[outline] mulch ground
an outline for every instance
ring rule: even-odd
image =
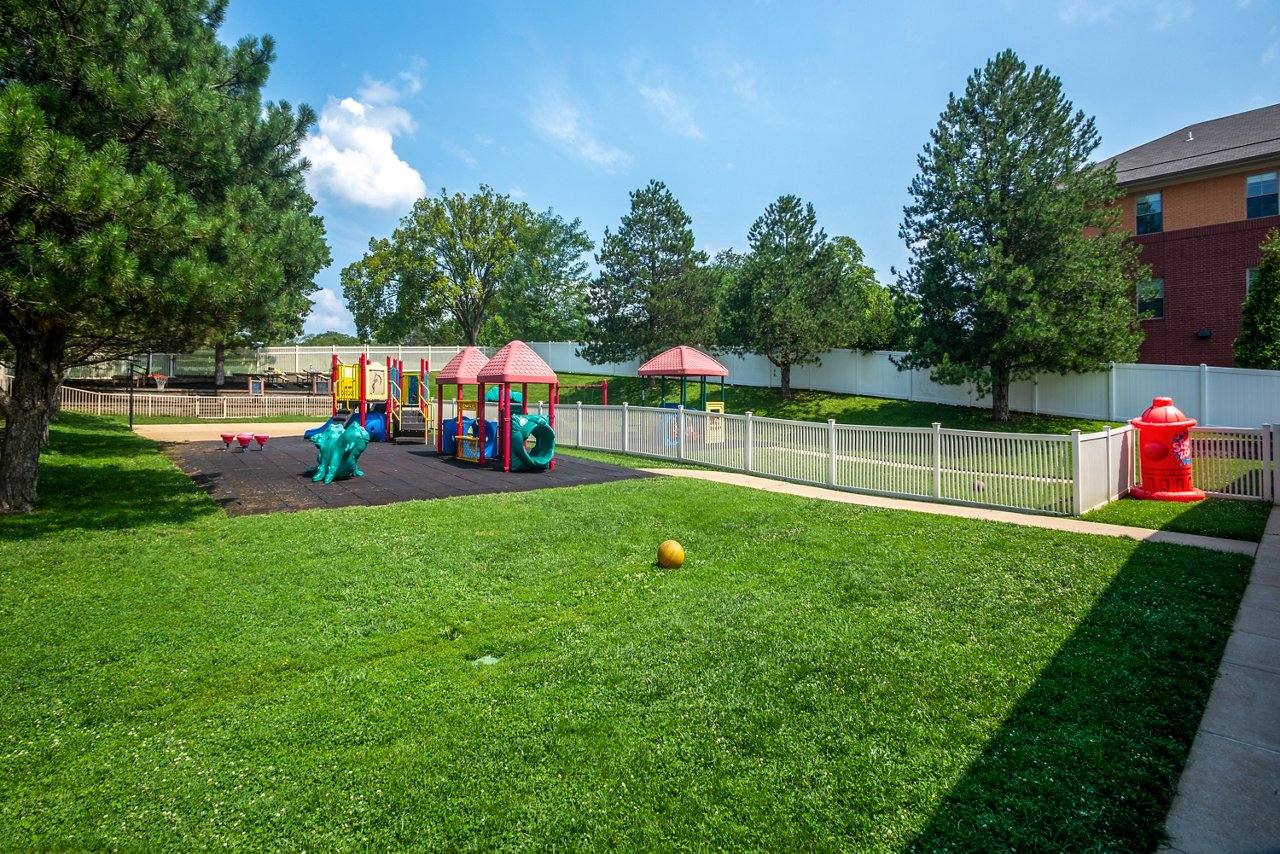
[[[264,450],[241,451],[234,443],[228,451],[220,441],[167,444],[163,451],[230,515],[250,515],[344,506],[367,506],[468,495],[528,491],[538,489],[586,485],[655,476],[646,472],[560,455],[556,457],[555,471],[511,473],[436,456],[434,446],[370,443],[358,461],[364,477],[314,484],[308,471],[316,465],[316,446],[299,435],[270,438]]]

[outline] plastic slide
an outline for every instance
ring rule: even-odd
[[[511,419],[511,471],[528,471],[539,472],[547,469],[555,454],[555,435],[546,416],[512,414]],[[536,441],[531,449],[525,445],[530,436]]]
[[[358,423],[358,413],[352,412],[341,411],[322,424],[303,433],[304,437],[309,440],[325,432],[331,424],[336,424],[344,429],[352,423]]]

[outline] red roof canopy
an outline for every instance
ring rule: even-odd
[[[558,384],[558,378],[554,371],[525,343],[517,340],[511,342],[496,353],[479,373],[477,380],[486,384],[510,383],[535,383]]]
[[[477,374],[485,367],[489,360],[479,348],[469,346],[459,352],[447,362],[437,375],[436,380],[438,384],[477,384]]]
[[[663,352],[641,365],[638,371],[639,376],[677,376],[682,377],[727,376],[728,372],[726,367],[708,355],[692,347],[681,345]]]

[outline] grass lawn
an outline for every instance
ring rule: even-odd
[[[1156,501],[1125,498],[1085,514],[1082,518],[1093,521],[1175,532],[1244,540],[1256,542],[1260,541],[1272,508],[1271,504],[1265,502],[1212,498],[1190,503]]]
[[[1251,563],[1245,556],[849,506],[674,479],[228,520],[145,441],[100,420],[66,413],[44,458],[42,511],[0,521],[0,849],[206,847],[346,849],[679,848],[898,850],[1155,849],[1177,775],[1199,720]],[[689,562],[674,572],[654,567],[656,544],[671,536],[685,544]]]

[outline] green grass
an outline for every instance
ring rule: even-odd
[[[1190,503],[1155,501],[1125,498],[1085,514],[1082,518],[1093,521],[1151,529],[1257,542],[1260,541],[1272,508],[1270,503],[1216,498],[1208,498],[1203,501]]]
[[[348,849],[673,848],[903,850],[1079,849],[1152,851],[1213,678],[1251,562],[1241,556],[798,499],[673,478],[389,506],[226,519],[145,441],[95,419],[66,413],[45,459],[41,512],[0,522],[0,849],[163,848]],[[689,562],[670,573],[653,566],[657,542],[671,536],[685,544]]]

